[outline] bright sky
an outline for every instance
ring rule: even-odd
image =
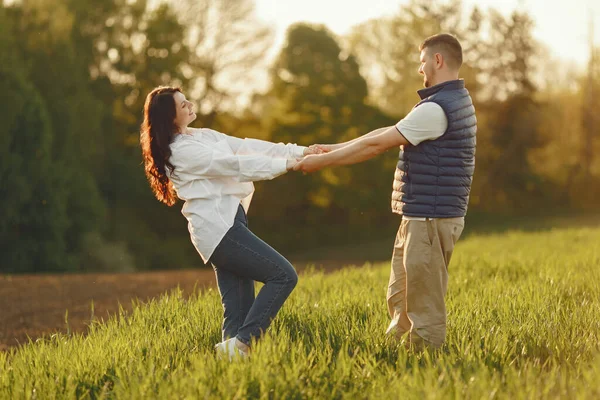
[[[554,55],[584,68],[589,56],[589,25],[590,15],[594,17],[596,46],[600,46],[600,2],[593,0],[463,0],[463,8],[470,11],[476,3],[483,11],[491,7],[507,15],[516,8],[524,9],[534,18],[536,25],[534,32],[535,37],[549,47]],[[396,13],[402,4],[407,4],[408,0],[257,0],[257,13],[260,18],[274,24],[277,34],[277,44],[281,45],[284,39],[286,28],[292,23],[301,21],[326,24],[334,33],[342,35],[348,32],[352,26],[369,19]]]

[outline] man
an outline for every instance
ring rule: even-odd
[[[327,166],[349,165],[367,160],[389,149],[400,146],[400,153],[393,184],[392,211],[403,216],[394,247],[391,272],[387,295],[388,309],[392,320],[386,332],[400,339],[406,334],[407,346],[438,348],[444,343],[446,332],[446,311],[444,298],[447,290],[448,267],[454,247],[463,230],[474,169],[477,122],[471,97],[458,77],[462,59],[462,47],[453,35],[439,34],[428,38],[420,46],[420,66],[418,72],[424,76],[424,88],[418,91],[421,100],[408,115],[394,126],[377,129],[351,141],[334,145],[320,145],[325,154],[307,156],[293,169],[311,173]]]

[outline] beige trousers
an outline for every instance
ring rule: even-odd
[[[446,316],[445,297],[447,290],[448,268],[454,247],[464,229],[464,217],[428,219],[425,221],[403,219],[397,234],[391,265],[391,272],[387,295],[388,309],[392,320],[386,333],[391,334],[400,339],[407,333],[407,346],[439,348],[443,343],[446,335]]]

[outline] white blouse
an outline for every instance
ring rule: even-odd
[[[273,143],[255,139],[240,139],[209,129],[197,129],[189,128],[189,134],[177,134],[170,146],[172,154],[169,160],[174,167],[174,172],[167,170],[179,198],[185,201],[181,211],[188,221],[188,228],[192,242],[206,264],[227,231],[232,227],[238,207],[240,203],[248,211],[254,189],[253,181],[270,180],[286,172],[287,159],[302,158],[306,147],[293,144]]]

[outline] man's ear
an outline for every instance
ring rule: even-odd
[[[438,69],[439,69],[443,66],[444,62],[444,61],[443,57],[441,53],[435,53],[434,56],[436,67]]]

